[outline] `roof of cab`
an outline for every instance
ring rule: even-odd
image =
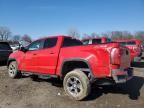
[[[60,35],[57,35],[53,36],[45,36],[41,38],[35,40],[33,41],[41,40],[49,38],[61,37],[65,37],[72,38],[70,36]]]
[[[81,40],[87,40],[98,39],[107,39],[107,37],[100,37],[96,38],[85,38]]]

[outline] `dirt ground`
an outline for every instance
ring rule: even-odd
[[[134,68],[134,77],[132,80],[128,81],[126,85],[121,87],[108,87],[102,88],[94,86],[91,94],[88,98],[83,101],[75,101],[68,98],[64,92],[62,85],[58,80],[54,79],[50,79],[44,80],[40,79],[34,82],[31,78],[27,77],[19,79],[10,79],[7,74],[7,71],[5,66],[1,66],[0,69],[0,108],[65,108],[116,108],[144,108],[144,61],[140,62],[138,62],[133,64]]]

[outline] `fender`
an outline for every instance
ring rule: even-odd
[[[17,62],[15,58],[9,58],[7,62],[7,67],[8,67],[10,62],[12,61],[16,61]]]
[[[71,58],[69,59],[64,59],[64,60],[61,65],[60,73],[60,77],[62,77],[62,71],[63,67],[66,62],[77,61],[83,62],[86,63],[90,71],[90,73],[92,77],[93,80],[94,76],[90,65],[88,61],[84,59],[78,58]]]

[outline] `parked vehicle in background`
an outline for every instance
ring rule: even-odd
[[[18,51],[11,54],[7,65],[8,67],[8,71],[9,77],[14,78],[21,76],[22,73],[25,74],[42,76],[47,77],[45,76],[59,78],[63,81],[63,86],[66,93],[72,98],[76,100],[81,100],[88,96],[91,90],[92,83],[95,83],[101,85],[124,83],[128,80],[132,78],[133,74],[133,70],[130,67],[130,57],[128,48],[125,47],[117,43],[112,43],[93,45],[83,45],[81,41],[80,40],[72,39],[71,37],[63,36],[53,36],[51,37],[43,38],[35,41],[30,44],[27,48],[22,48]]]
[[[82,39],[82,41],[84,45],[93,44],[97,44],[106,43],[110,43],[111,41],[111,39],[106,37],[102,37],[98,38],[88,38]]]
[[[20,47],[27,47],[30,43],[31,42],[23,41],[23,40],[19,42]]]
[[[141,47],[143,53],[144,50],[144,45],[142,43]]]
[[[135,40],[137,39],[133,40],[135,39],[131,40],[114,40],[114,42],[117,42],[123,45],[124,45],[130,49],[131,60],[132,62],[136,61],[140,61],[141,60],[142,52],[142,44],[140,40]]]
[[[29,45],[31,43],[24,41],[20,41],[16,44],[10,45],[13,50],[14,51],[15,51],[21,48],[21,47],[25,47]]]
[[[9,56],[12,52],[12,50],[8,42],[0,42],[0,63],[3,63],[1,62],[6,63],[9,57]]]
[[[14,44],[16,45],[10,45],[10,46],[12,49],[14,51],[19,49],[19,44]]]

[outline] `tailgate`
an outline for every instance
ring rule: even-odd
[[[128,48],[122,45],[120,47],[120,67],[121,69],[125,69],[129,67],[130,67],[130,61],[131,63],[130,56],[130,52]]]

